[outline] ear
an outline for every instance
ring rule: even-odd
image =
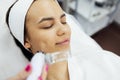
[[[31,46],[30,42],[28,38],[25,38],[24,47],[27,49],[29,49]]]

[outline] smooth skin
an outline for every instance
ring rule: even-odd
[[[31,53],[36,53],[37,51],[41,51],[45,53],[49,53],[58,51],[65,50],[69,49],[70,37],[71,31],[70,33],[70,28],[67,24],[66,21],[66,17],[63,11],[60,7],[55,0],[36,0],[32,5],[29,10],[26,17],[26,28],[25,43],[25,47],[28,48],[33,52]]]

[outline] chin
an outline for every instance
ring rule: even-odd
[[[57,46],[53,49],[46,50],[45,53],[51,53],[61,51],[65,51],[70,50],[70,46],[68,45],[64,46],[58,46],[60,47]]]
[[[61,51],[65,51],[70,50],[70,47],[68,45],[67,47],[65,46],[60,49],[58,50]]]

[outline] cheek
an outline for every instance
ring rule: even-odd
[[[54,42],[52,41],[48,41],[50,42],[44,42],[39,45],[41,47],[41,51],[45,52],[45,53],[54,51],[55,47]]]
[[[37,51],[50,52],[54,50],[56,41],[54,40],[56,40],[55,35],[55,33],[50,32],[52,33],[46,33],[46,32],[42,35],[43,34],[33,36],[31,39],[31,41],[30,41],[32,46],[30,47],[32,47],[32,51],[35,52]]]
[[[54,50],[55,48],[56,38],[54,34],[52,33],[51,32],[48,36],[48,34],[45,36],[44,37],[41,42],[40,44],[41,48],[44,52],[50,52]]]

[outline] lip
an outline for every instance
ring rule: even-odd
[[[68,39],[64,39],[66,40],[61,41],[55,44],[58,45],[65,45],[69,44],[70,40]]]

